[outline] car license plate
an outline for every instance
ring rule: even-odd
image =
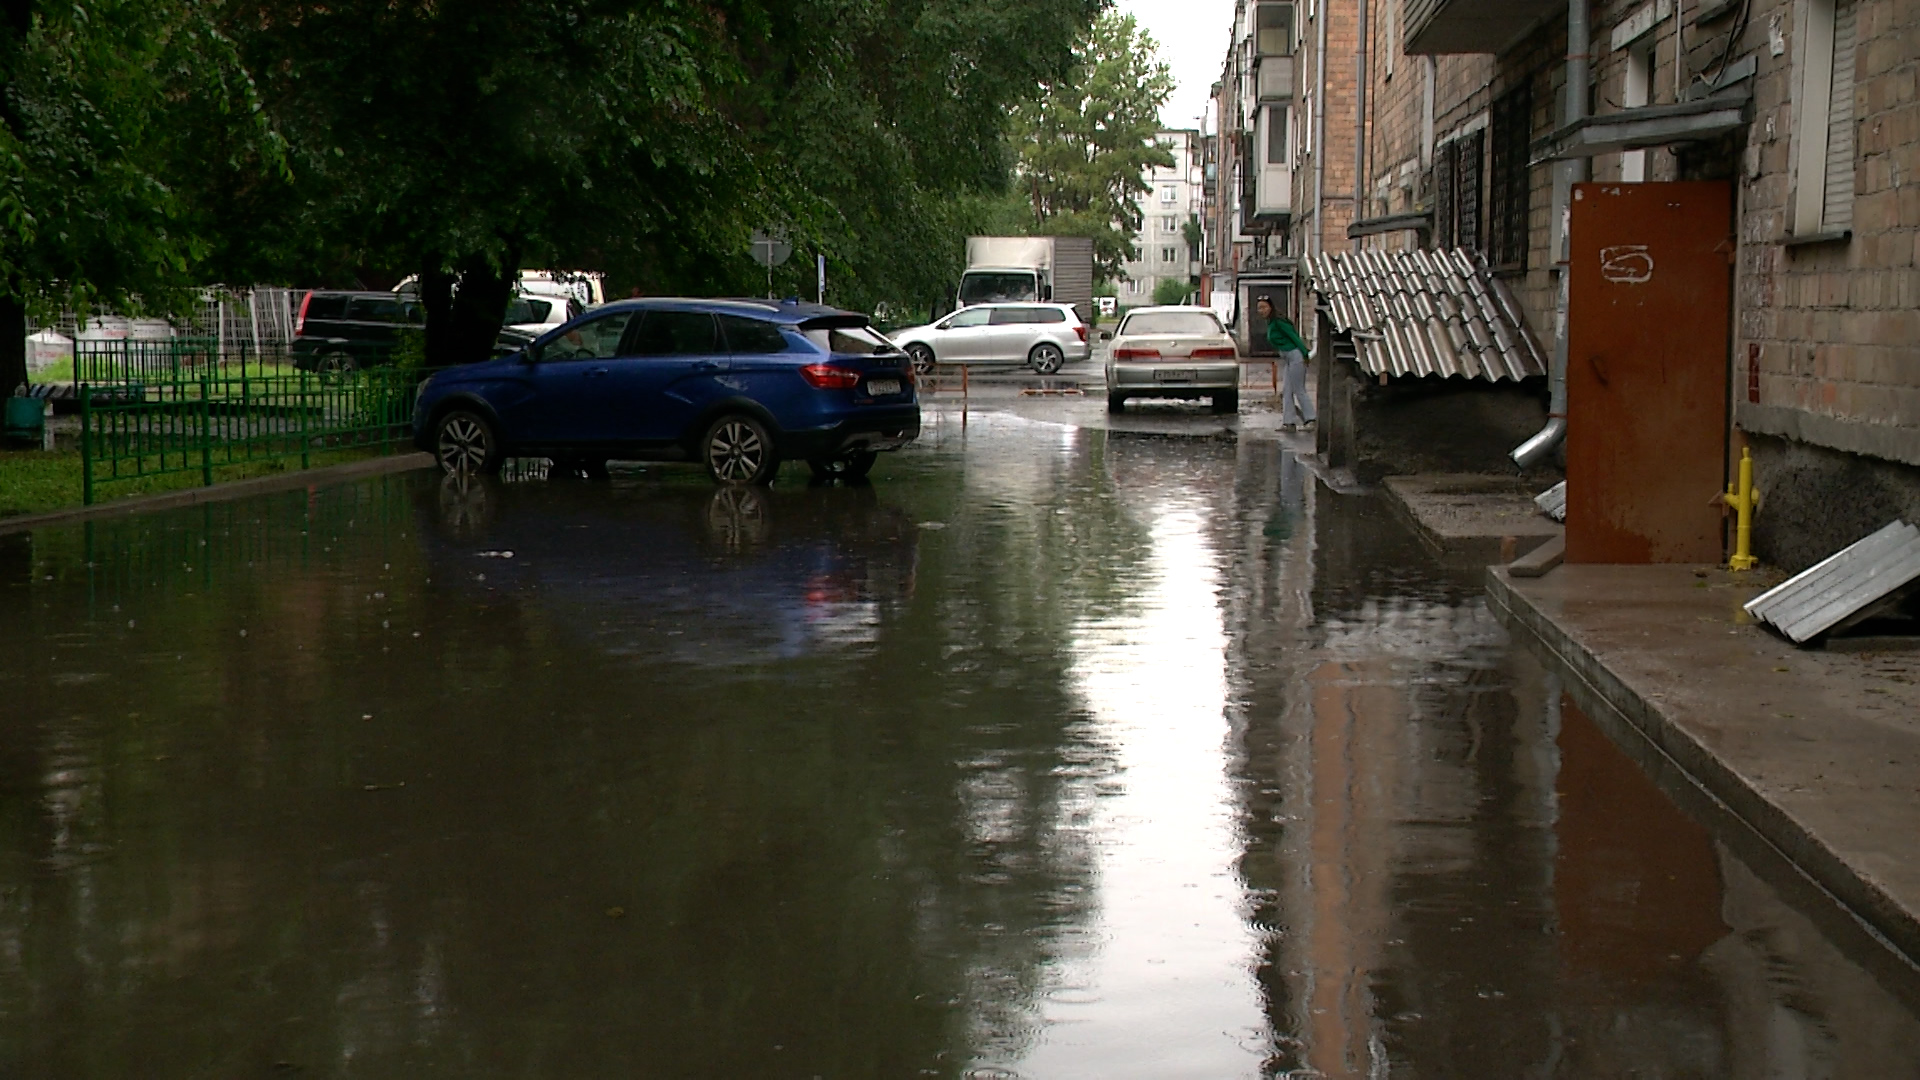
[[[1164,382],[1190,382],[1196,379],[1196,371],[1189,369],[1155,369],[1155,379]]]
[[[872,380],[867,383],[867,391],[869,395],[875,397],[895,395],[901,392],[901,383],[897,380]]]

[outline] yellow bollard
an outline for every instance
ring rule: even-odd
[[[1743,448],[1739,469],[1737,486],[1731,487],[1724,497],[1725,504],[1737,512],[1736,549],[1729,561],[1728,569],[1732,571],[1750,570],[1757,565],[1757,560],[1751,553],[1752,516],[1760,494],[1753,487],[1753,467],[1749,448]]]

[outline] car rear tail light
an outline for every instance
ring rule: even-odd
[[[1084,324],[1078,324],[1075,328],[1079,340],[1084,344],[1088,339],[1088,327]]]
[[[1161,355],[1159,350],[1151,348],[1133,347],[1123,347],[1114,350],[1112,354],[1115,359],[1158,359]]]
[[[799,372],[808,384],[818,389],[850,389],[858,385],[861,379],[860,372],[827,364],[811,364],[802,367]]]
[[[1214,359],[1231,359],[1236,357],[1236,350],[1231,347],[1202,347],[1191,350],[1190,356],[1195,359],[1209,358]]]
[[[304,324],[313,295],[310,290],[303,297],[294,328],[294,336],[300,336],[304,330]]]

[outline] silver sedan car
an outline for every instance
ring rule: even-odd
[[[1065,362],[1086,360],[1091,353],[1087,327],[1070,304],[1042,303],[989,303],[966,307],[933,323],[896,332],[890,339],[910,355],[916,372],[924,375],[940,363],[996,364],[1001,363],[1024,364],[1043,375],[1055,374]]]
[[[1163,306],[1132,309],[1121,322],[1113,338],[1106,367],[1109,412],[1121,412],[1128,398],[1210,399],[1214,413],[1237,412],[1240,368],[1234,343],[1212,309],[1190,306]]]

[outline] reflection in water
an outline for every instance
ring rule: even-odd
[[[1373,498],[1332,496],[1272,444],[1109,435],[983,413],[930,413],[923,448],[889,458],[874,486],[721,493],[672,471],[630,471],[603,485],[540,475],[462,486],[424,473],[0,539],[0,971],[0,1075],[697,1075],[894,1077],[1869,1076],[1912,1072],[1914,987],[1832,943],[1721,838],[1680,814],[1492,621],[1474,570],[1438,566]]]

